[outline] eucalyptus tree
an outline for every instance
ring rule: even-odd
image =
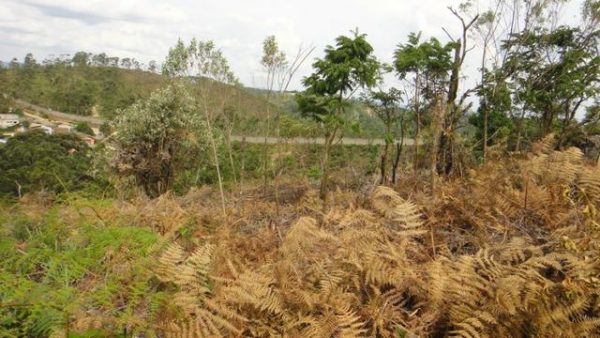
[[[174,47],[170,49],[167,57],[163,65],[163,74],[173,78],[185,79],[196,85],[199,95],[200,109],[204,112],[204,116],[219,184],[223,214],[226,215],[223,182],[219,161],[215,133],[211,122],[216,114],[224,112],[226,107],[227,93],[228,86],[238,85],[239,83],[229,66],[228,62],[221,50],[217,48],[213,41],[199,41],[193,38],[187,47],[180,38]]]
[[[489,71],[487,66],[491,53],[495,50],[500,22],[500,18],[502,13],[504,0],[496,0],[493,4],[492,8],[482,13],[477,20],[474,26],[475,30],[479,36],[482,51],[481,55],[480,74],[480,86],[479,90],[480,104],[478,111],[482,118],[482,122],[479,131],[481,143],[483,161],[485,162],[489,140],[489,118],[491,105],[491,101],[495,95],[497,89],[493,80],[494,71]],[[496,58],[491,58],[496,62],[493,62],[492,67],[496,66],[498,62]]]
[[[279,214],[279,177],[281,173],[282,148],[281,135],[281,115],[282,109],[279,105],[297,71],[313,51],[315,47],[304,48],[300,46],[295,56],[288,61],[286,53],[280,48],[276,38],[273,34],[266,37],[263,43],[263,54],[260,62],[266,72],[267,105],[266,110],[267,114],[264,143],[263,148],[263,183],[264,189],[266,192],[269,172],[268,168],[271,167],[273,173],[275,186],[274,189],[277,213]],[[267,142],[273,128],[277,142],[275,149],[276,164],[270,165],[269,160]],[[275,121],[274,126],[271,125],[271,110],[274,106],[276,112],[274,117]]]
[[[330,154],[333,143],[339,135],[340,128],[346,121],[345,111],[349,104],[349,99],[359,88],[371,88],[376,85],[379,76],[380,64],[373,54],[373,47],[366,39],[366,34],[359,34],[357,29],[351,36],[340,36],[335,39],[335,46],[328,45],[325,49],[325,56],[316,60],[313,64],[314,73],[302,80],[307,89],[296,97],[301,112],[319,122],[323,128],[325,142],[322,163],[322,174],[320,186],[320,197],[327,207],[327,191],[329,179],[329,162]]]
[[[267,187],[269,160],[267,142],[270,135],[271,127],[271,104],[269,100],[272,95],[277,76],[286,67],[287,63],[286,56],[284,52],[280,50],[278,43],[274,35],[269,35],[263,42],[263,54],[261,60],[261,64],[264,68],[267,74],[266,79],[267,103],[266,104],[266,127],[264,131],[263,158],[263,184],[265,191]]]

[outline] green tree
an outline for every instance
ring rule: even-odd
[[[402,101],[402,93],[397,89],[392,87],[388,90],[382,90],[370,91],[366,98],[366,103],[376,114],[379,119],[381,119],[384,125],[384,144],[381,156],[380,171],[381,177],[380,184],[395,184],[396,180],[396,173],[402,150],[405,131],[404,119],[406,111],[399,106]],[[399,137],[400,141],[396,145],[396,154],[394,160],[392,161],[390,170],[391,178],[390,178],[387,170],[389,159],[389,155],[390,147]],[[397,132],[399,128],[400,134],[398,138]]]
[[[448,73],[452,66],[451,52],[453,48],[451,44],[442,45],[437,39],[432,37],[427,41],[421,41],[421,33],[411,33],[408,37],[408,42],[404,44],[399,44],[394,55],[394,67],[400,79],[408,82],[412,93],[409,98],[410,105],[414,118],[414,129],[415,149],[413,166],[415,175],[419,167],[419,146],[422,128],[425,123],[424,114],[433,104],[435,100],[444,90],[448,82]]]
[[[262,54],[261,64],[266,71],[267,75],[266,79],[267,101],[271,98],[277,77],[286,66],[287,64],[285,53],[279,49],[279,46],[275,36],[271,35],[266,38],[263,42],[263,56]],[[269,160],[267,143],[271,130],[271,104],[267,102],[266,113],[266,128],[264,137],[263,152],[263,186],[266,193],[268,176]]]
[[[39,130],[34,132],[19,134],[9,140],[7,144],[0,147],[0,193],[17,196],[28,192],[39,191],[61,192],[74,190],[84,187],[86,183],[91,183],[92,179],[88,174],[91,165],[89,155],[89,147],[74,135],[47,135]]]
[[[72,62],[74,66],[84,67],[85,66],[89,66],[91,57],[91,53],[83,52],[84,51],[80,51],[76,53],[75,54],[72,59]]]
[[[94,135],[94,131],[92,129],[87,123],[83,122],[80,122],[75,125],[74,130],[88,135]]]
[[[218,154],[218,149],[215,132],[212,126],[215,115],[225,113],[226,103],[230,96],[230,90],[239,83],[222,52],[212,41],[199,41],[193,38],[187,47],[180,38],[175,47],[171,48],[163,66],[163,74],[173,78],[186,79],[197,85],[196,88],[199,92],[199,101],[200,109],[204,114],[208,137],[212,151],[213,159],[217,174],[221,196],[222,212],[226,216],[223,182]]]
[[[505,69],[516,89],[513,94],[513,100],[522,111],[518,123],[517,150],[521,143],[522,119],[530,113],[541,121],[539,133],[540,138],[554,130],[557,119],[560,119],[562,136],[571,127],[578,111],[584,108],[583,103],[600,93],[600,57],[598,53],[598,45],[600,41],[600,32],[597,27],[589,31],[583,31],[578,27],[561,26],[552,31],[542,28],[515,34],[503,45],[510,53]]]
[[[140,101],[125,109],[118,112],[114,125],[114,139],[118,149],[114,162],[114,166],[117,172],[122,175],[133,175],[136,179],[136,183],[143,187],[148,196],[154,198],[166,192],[171,186],[178,170],[184,168],[194,156],[199,156],[206,143],[205,135],[207,128],[197,112],[196,103],[182,85],[172,85],[163,89],[153,92],[148,99]]]
[[[10,113],[9,112],[12,107],[13,107],[13,103],[11,98],[6,94],[4,94],[0,93],[0,114]]]
[[[320,196],[326,208],[326,204],[329,175],[329,161],[331,149],[340,128],[346,121],[345,111],[349,104],[349,99],[358,88],[370,88],[375,85],[379,77],[380,64],[373,54],[373,48],[367,40],[365,34],[359,34],[357,29],[351,37],[345,36],[338,36],[335,46],[326,46],[325,55],[322,59],[317,59],[313,64],[314,73],[304,79],[303,84],[307,87],[305,91],[297,96],[297,101],[301,112],[322,124],[325,138],[325,145],[321,167],[322,173],[320,188]]]

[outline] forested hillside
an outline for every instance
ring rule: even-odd
[[[73,56],[49,57],[39,62],[30,54],[26,55],[21,63],[16,59],[5,68],[0,68],[0,93],[8,94],[8,98],[18,98],[37,105],[65,113],[88,116],[93,114],[112,121],[118,109],[123,109],[137,101],[148,97],[149,93],[167,84],[170,80],[159,72],[154,62],[146,70],[134,59],[125,58],[119,63],[119,57],[109,57],[104,54],[94,55],[90,53],[78,52]],[[288,99],[278,100],[272,97],[267,101],[266,91],[250,89],[236,84],[235,88],[222,90],[232,97],[227,108],[238,120],[234,127],[236,133],[248,135],[263,135],[266,127],[263,118],[268,105],[278,105],[286,114],[282,116],[286,134],[290,136],[310,136],[314,134],[317,127],[312,121],[302,118],[292,95],[288,95]],[[357,129],[350,126],[346,127],[346,135],[353,136],[378,137],[383,130],[380,120],[368,114],[364,106],[357,100],[352,110],[362,129]],[[0,110],[7,110],[12,105],[0,103]],[[191,86],[191,91],[195,95],[195,88]],[[198,79],[201,83],[207,79]]]
[[[50,58],[38,63],[32,55],[28,53],[21,64],[14,62],[6,69],[0,72],[1,85],[0,91],[44,107],[73,114],[90,115],[95,111],[101,116],[109,118],[113,116],[116,109],[123,108],[142,98],[165,83],[164,79],[158,74],[139,70],[127,69],[94,64],[85,60],[57,58]]]

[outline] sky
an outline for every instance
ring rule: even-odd
[[[315,51],[298,72],[290,89],[301,89],[301,78],[311,73],[312,58],[321,56],[325,46],[333,43],[336,36],[347,33],[358,27],[375,49],[376,56],[383,62],[391,62],[394,50],[399,43],[405,43],[408,33],[421,31],[424,37],[435,36],[443,41],[447,39],[442,27],[452,34],[458,34],[461,25],[446,7],[460,5],[460,0],[306,0],[296,1],[274,0],[224,0],[212,1],[176,0],[172,1],[156,0],[61,0],[0,0],[0,61],[10,61],[14,56],[21,60],[29,51],[40,61],[50,54],[73,54],[78,51],[97,53],[104,52],[111,56],[132,57],[147,64],[150,60],[163,61],[169,49],[180,38],[188,42],[193,36],[200,40],[213,40],[228,59],[233,70],[244,85],[254,87],[265,87],[265,70],[261,67],[262,41],[269,35],[275,35],[281,47],[290,56],[294,55],[300,46],[315,46]],[[562,12],[567,20],[576,18],[580,4],[574,4]],[[475,81],[477,69],[473,66],[466,70],[467,83]]]

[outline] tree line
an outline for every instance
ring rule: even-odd
[[[321,198],[325,200],[329,168],[328,155],[340,126],[347,122],[345,112],[349,98],[362,89],[364,98],[384,122],[386,143],[381,156],[381,183],[394,183],[407,123],[411,120],[413,136],[416,141],[413,160],[415,174],[425,167],[430,167],[432,191],[439,175],[446,177],[460,173],[469,161],[485,161],[494,146],[509,151],[519,151],[532,142],[554,133],[558,134],[559,147],[577,146],[585,147],[597,131],[599,114],[600,72],[599,40],[600,2],[588,0],[582,3],[580,22],[573,26],[558,24],[563,1],[542,0],[522,2],[491,1],[489,10],[476,12],[473,1],[464,2],[459,8],[448,8],[460,27],[460,34],[453,36],[445,29],[447,43],[436,37],[424,38],[421,33],[410,33],[406,42],[398,44],[392,63],[386,64],[376,59],[365,35],[354,31],[351,36],[339,36],[334,46],[326,47],[324,57],[313,62],[314,73],[303,80],[306,90],[297,96],[300,109],[323,125],[323,134],[326,139],[322,165]],[[473,88],[465,88],[465,68],[474,46],[479,46],[482,51],[479,70],[481,78]],[[398,88],[382,83],[384,73],[392,73],[403,83]],[[421,152],[421,140],[427,140],[427,156]],[[390,145],[396,141],[396,156],[389,156]],[[473,100],[479,103],[474,113]],[[401,124],[400,128],[392,129],[394,124]]]

